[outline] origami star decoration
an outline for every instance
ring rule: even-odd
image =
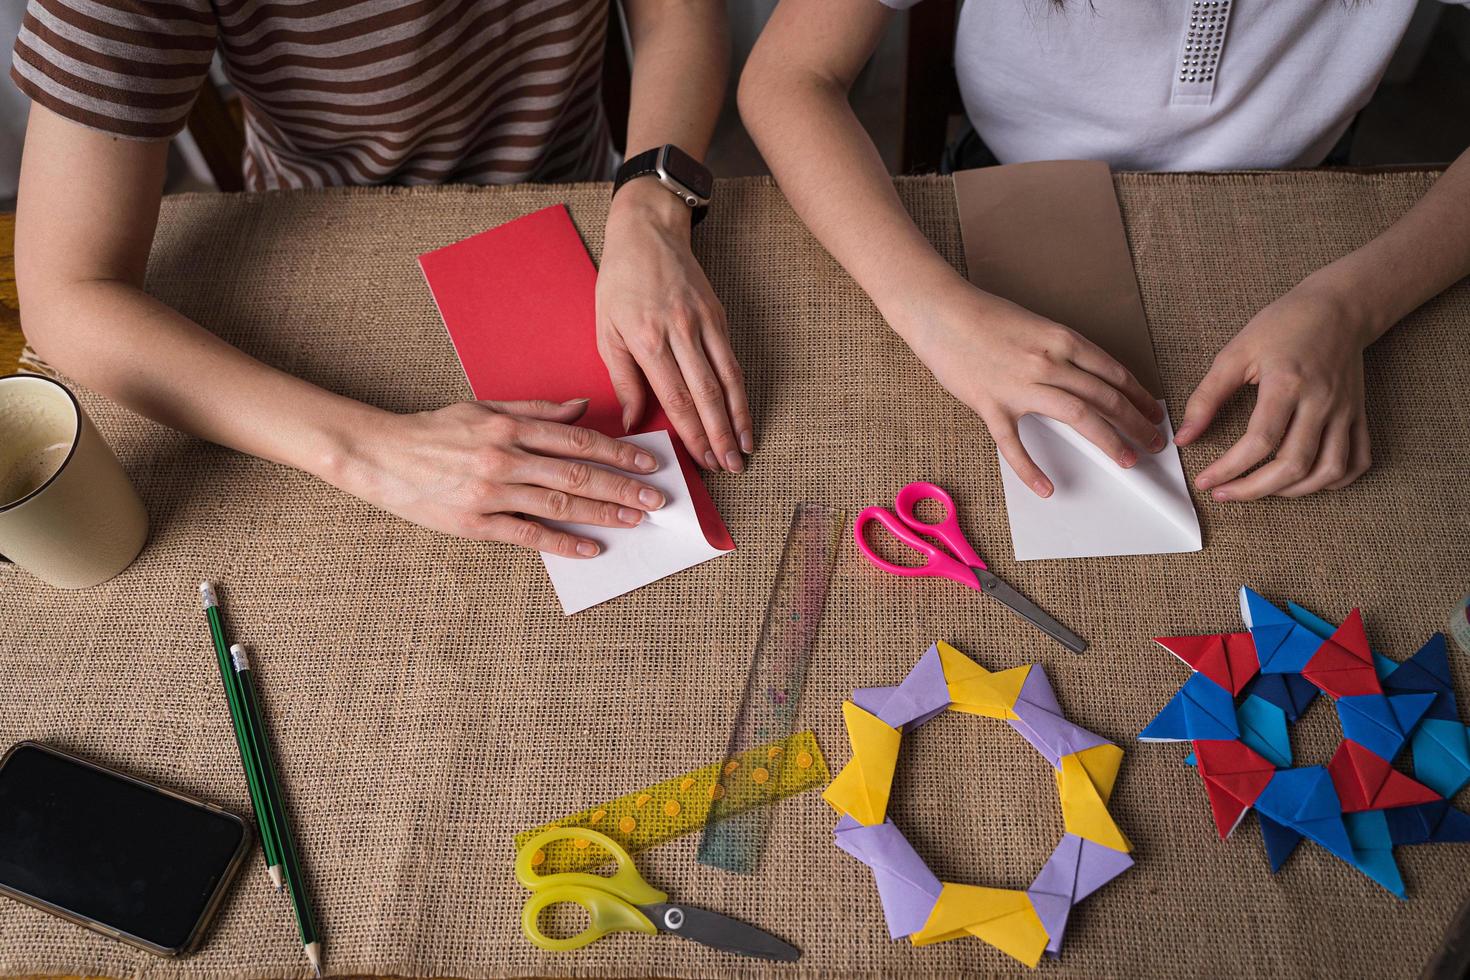
[[[1247,587],[1240,589],[1240,606],[1248,634],[1223,633],[1197,637],[1167,637],[1157,640],[1194,670],[1138,737],[1143,741],[1190,741],[1193,751],[1184,761],[1197,765],[1219,837],[1226,839],[1250,811],[1256,812],[1272,873],[1279,870],[1304,838],[1320,845],[1401,899],[1407,892],[1393,853],[1394,846],[1470,841],[1470,815],[1453,807],[1447,798],[1470,782],[1470,732],[1458,713],[1444,636],[1437,634],[1402,664],[1371,650],[1360,610],[1354,608],[1338,627],[1294,602],[1286,613]],[[1328,765],[1293,767],[1288,724],[1298,719],[1320,692],[1332,698],[1344,737]],[[1401,773],[1392,764],[1406,743],[1412,745],[1415,779]],[[1250,641],[1258,670],[1254,674],[1241,637]]]
[[[922,946],[972,935],[1033,968],[1044,952],[1058,955],[1072,907],[1131,866],[1130,845],[1107,809],[1124,753],[1121,748],[1066,719],[1045,671],[1037,664],[992,673],[945,642],[930,647],[907,677],[896,686],[858,689],[842,707],[853,755],[823,795],[840,815],[833,836],[838,847],[867,865],[872,872],[891,937]],[[1036,748],[1054,770],[1066,833],[1030,887],[1024,891],[942,882],[932,873],[886,813],[901,737],[947,709],[1004,720]],[[1220,689],[1232,717],[1229,694]]]

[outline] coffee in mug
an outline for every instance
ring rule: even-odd
[[[147,535],[147,516],[141,502],[117,460],[67,387],[44,376],[18,374],[0,377],[0,554],[48,583],[67,590],[87,587],[108,580],[126,568],[141,550]]]

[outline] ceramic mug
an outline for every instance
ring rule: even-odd
[[[0,554],[51,585],[67,589],[85,588],[110,579],[127,567],[141,550],[149,529],[145,509],[118,461],[69,390],[58,382],[39,375],[16,374],[0,377]]]

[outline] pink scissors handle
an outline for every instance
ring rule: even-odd
[[[945,577],[973,588],[977,587],[975,576],[960,562],[917,534],[892,512],[882,507],[870,506],[861,511],[855,521],[854,534],[858,548],[870,562],[880,569],[894,575],[925,577]],[[897,565],[884,559],[875,552],[864,538],[864,527],[872,521],[880,523],[900,541],[927,557],[927,562],[918,566]]]
[[[913,530],[936,538],[945,544],[956,557],[969,566],[985,570],[987,566],[968,541],[958,522],[956,505],[947,492],[937,485],[927,482],[914,482],[901,489],[895,498],[895,510],[899,518]],[[916,511],[917,504],[926,499],[934,499],[940,503],[944,512],[940,521],[932,523],[921,520]]]

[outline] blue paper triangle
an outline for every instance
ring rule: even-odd
[[[1387,699],[1400,730],[1406,734],[1412,731],[1440,695],[1430,693],[1388,694]]]
[[[1337,699],[1336,706],[1344,738],[1356,742],[1391,763],[1407,739],[1407,733],[1398,721],[1401,714],[1417,720],[1433,695],[1400,695],[1396,697],[1418,699],[1412,704],[1392,705],[1388,697],[1380,694],[1341,697]]]
[[[1397,845],[1413,845],[1429,843],[1447,843],[1470,842],[1470,815],[1451,806],[1447,799],[1428,803],[1382,810],[1393,843]]]
[[[1241,741],[1277,767],[1282,768],[1291,766],[1291,746],[1285,714],[1280,707],[1260,697],[1252,695],[1245,698],[1236,709]]]
[[[1239,738],[1240,733],[1231,694],[1203,674],[1197,672],[1192,674],[1160,712],[1139,735],[1138,739],[1157,741],[1232,740]]]
[[[1424,717],[1449,721],[1460,721],[1451,679],[1445,637],[1437,632],[1410,658],[1402,663],[1392,677],[1384,682],[1384,689],[1390,693],[1435,693],[1439,695]]]
[[[1355,857],[1343,820],[1340,804],[1329,773],[1323,765],[1278,770],[1254,804],[1259,812],[1309,838],[1343,860],[1353,864]]]
[[[1382,810],[1369,810],[1345,815],[1345,822],[1356,857],[1352,865],[1400,899],[1406,898],[1404,882],[1392,853],[1393,842]]]
[[[1302,836],[1294,830],[1274,820],[1259,811],[1257,814],[1272,873],[1276,873],[1294,851]]]
[[[1470,735],[1460,722],[1426,717],[1414,732],[1411,743],[1414,772],[1417,779],[1445,797],[1452,797],[1470,781]]]
[[[1290,723],[1298,720],[1319,693],[1319,689],[1299,674],[1258,674],[1245,689],[1247,694],[1261,698],[1281,708]]]
[[[1242,587],[1240,597],[1242,618],[1250,632],[1255,646],[1262,674],[1300,673],[1321,646],[1323,640],[1249,588]]]

